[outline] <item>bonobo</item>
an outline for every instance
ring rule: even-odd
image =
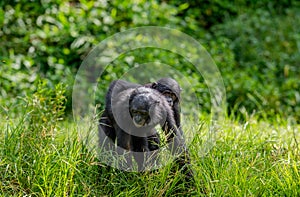
[[[155,138],[155,143],[159,143],[159,137],[154,127],[158,124],[162,126],[164,131],[170,138],[175,136],[180,135],[174,119],[173,113],[165,97],[155,90],[145,87],[139,87],[135,88],[130,88],[119,92],[113,93],[111,99],[112,105],[109,111],[109,116],[112,121],[112,125],[116,132],[116,141],[117,145],[125,149],[140,152],[149,151],[149,145],[148,136]]]
[[[184,153],[175,161],[182,167],[190,162],[180,125],[180,88],[177,82],[170,78],[163,78],[155,83],[147,84],[144,86],[127,82],[122,80],[118,80],[111,83],[106,98],[106,105],[100,121],[99,129],[102,129],[107,136],[120,147],[129,150],[137,152],[145,152],[159,149],[160,142],[159,140],[159,136],[154,127],[159,124],[160,124],[167,137],[167,142],[171,142],[171,153]],[[187,171],[185,166],[186,175],[192,176],[191,171]]]
[[[116,131],[114,127],[113,126],[113,122],[114,118],[112,112],[112,97],[113,91],[116,92],[121,92],[127,89],[134,88],[141,86],[141,85],[136,84],[132,83],[122,80],[114,80],[110,85],[108,91],[106,95],[105,102],[105,108],[100,118],[99,123],[99,131],[100,129],[106,134],[104,135],[108,136],[114,143],[116,139]]]
[[[163,78],[153,83],[144,84],[145,87],[149,87],[158,91],[164,95],[172,109],[175,122],[177,127],[182,135],[183,135],[180,118],[180,95],[181,89],[178,83],[174,79],[170,78]],[[111,83],[110,87],[106,96],[106,107],[99,121],[100,123],[99,127],[103,130],[106,135],[114,142],[116,138],[116,133],[113,127],[111,122],[112,114],[109,115],[109,111],[111,107],[111,98],[112,90],[119,92],[131,88],[141,87],[142,85],[132,83],[122,80],[116,80]],[[151,146],[149,150],[155,150],[158,146]],[[151,139],[153,136],[148,137]]]
[[[155,89],[165,96],[168,102],[172,109],[174,116],[175,121],[178,128],[181,129],[180,114],[180,97],[181,89],[177,81],[171,78],[162,78],[156,82],[152,83],[151,88]]]

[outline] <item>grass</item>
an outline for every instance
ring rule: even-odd
[[[208,130],[206,121],[202,127],[193,131],[198,133],[189,146],[191,154],[193,167],[195,174],[195,182],[186,182],[179,171],[174,170],[174,165],[170,163],[157,171],[150,173],[141,173],[125,172],[105,166],[98,159],[81,141],[78,136],[79,129],[85,128],[69,121],[63,121],[47,127],[37,126],[31,127],[28,121],[30,115],[24,113],[23,117],[12,119],[3,116],[0,126],[0,193],[4,196],[22,196],[26,195],[39,196],[209,196],[300,196],[299,157],[299,148],[298,144],[299,136],[299,125],[293,125],[287,120],[280,119],[267,122],[261,121],[254,117],[249,117],[243,121],[230,118],[218,123],[218,130],[215,134],[214,146],[205,154],[201,154],[205,146],[205,134]]]

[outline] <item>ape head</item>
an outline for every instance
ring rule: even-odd
[[[134,90],[129,99],[129,112],[133,122],[136,127],[143,127],[158,124],[162,117],[164,113],[162,112],[165,111],[160,109],[160,101],[161,97],[157,93],[154,89],[154,91],[148,88],[141,87]]]
[[[181,89],[179,85],[174,79],[170,78],[163,78],[152,84],[152,88],[158,91],[163,94],[171,107],[176,103],[178,103],[180,99],[180,95]]]

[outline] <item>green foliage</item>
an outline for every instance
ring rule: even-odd
[[[36,130],[40,132],[53,132],[53,130],[56,126],[57,121],[62,119],[64,115],[66,105],[65,86],[60,83],[55,86],[54,89],[48,88],[46,80],[37,82],[37,88],[36,92],[32,95],[28,96],[25,100],[27,106],[26,108],[28,112],[29,129]]]
[[[70,99],[71,95],[71,90],[75,74],[83,59],[93,47],[108,36],[127,28],[145,25],[165,25],[170,20],[178,21],[175,7],[163,3],[159,4],[155,1],[142,1],[137,4],[121,1],[83,1],[75,2],[64,0],[59,1],[51,1],[33,2],[21,1],[5,3],[1,8],[0,21],[1,26],[0,37],[0,41],[1,45],[0,50],[0,74],[1,96],[2,94],[1,102],[6,105],[10,104],[9,98],[24,94],[32,89],[35,80],[42,78],[46,78],[51,83],[57,84],[59,81],[70,85],[67,94]],[[71,102],[67,106],[70,109]]]
[[[298,118],[300,97],[299,89],[299,70],[297,66],[299,62],[299,23],[297,19],[299,15],[299,2],[289,0],[278,2],[266,1],[222,1],[218,0],[208,1],[204,0],[190,1],[158,1],[154,0],[124,1],[117,0],[109,1],[70,1],[66,0],[46,1],[22,1],[1,1],[0,16],[0,88],[0,104],[4,109],[19,105],[19,97],[34,93],[36,81],[42,78],[47,80],[51,88],[60,82],[66,84],[67,111],[71,111],[71,104],[72,86],[76,72],[84,58],[93,47],[106,38],[116,33],[133,27],[154,25],[174,28],[187,33],[202,43],[214,59],[221,72],[226,87],[228,106],[233,113],[240,113],[240,109],[244,107],[250,112],[268,111],[267,115],[281,114]],[[211,105],[209,92],[201,76],[181,56],[157,49],[139,49],[122,55],[109,66],[99,81],[98,88],[97,103],[103,104],[105,91],[110,81],[117,78],[137,65],[142,63],[159,61],[172,66],[193,84],[195,92],[199,98],[199,104],[202,112],[210,112]],[[150,81],[156,80],[152,77]]]
[[[217,24],[226,22],[226,20],[234,18],[239,15],[250,10],[254,10],[262,8],[274,14],[280,14],[284,13],[285,9],[290,7],[299,6],[299,3],[296,1],[285,0],[280,2],[265,0],[233,0],[196,0],[192,1],[174,0],[168,0],[169,3],[178,7],[178,16],[184,19],[183,24],[197,32],[199,26],[203,27],[208,29]]]
[[[300,62],[299,47],[299,42],[300,24],[298,20],[291,20],[299,17],[299,9],[293,9],[286,10],[286,16],[274,16],[265,10],[259,9],[253,13],[240,15],[235,21],[230,21],[223,25],[214,26],[213,30],[216,38],[225,37],[229,40],[227,46],[234,54],[235,63],[225,67],[227,68],[220,67],[224,74],[224,78],[228,92],[227,96],[230,103],[235,103],[236,105],[243,106],[248,110],[268,111],[272,114],[282,113],[286,115],[299,114],[300,98],[300,82],[298,79],[300,75],[298,67]]]

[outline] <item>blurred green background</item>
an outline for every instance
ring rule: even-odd
[[[72,87],[76,73],[83,59],[93,47],[106,38],[118,32],[135,27],[153,25],[173,28],[181,31],[198,40],[207,50],[215,61],[221,72],[225,84],[228,104],[228,113],[238,116],[246,112],[250,114],[255,113],[263,117],[276,116],[290,117],[300,120],[300,3],[295,0],[272,1],[264,0],[260,1],[198,0],[193,1],[173,0],[158,1],[154,0],[135,0],[123,1],[119,0],[77,1],[55,0],[30,1],[20,0],[18,1],[1,1],[0,20],[0,110],[18,113],[18,106],[22,102],[22,98],[35,92],[38,86],[38,81],[45,80],[48,88],[53,89],[59,83],[65,84],[67,101],[65,101],[67,112],[71,112],[71,99]],[[178,55],[156,49],[135,50],[119,58],[113,63],[122,67],[111,67],[102,77],[106,80],[99,85],[105,90],[109,82],[141,60],[154,61],[158,59],[169,65],[177,65],[176,69],[182,74],[192,79],[195,91],[198,95],[202,113],[210,112],[210,96],[203,79],[199,76],[188,62]],[[98,103],[103,104],[103,98],[105,91],[101,91]]]

